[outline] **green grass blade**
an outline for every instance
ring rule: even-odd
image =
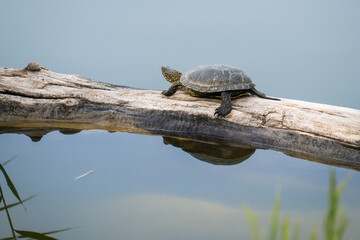
[[[300,221],[297,221],[295,225],[294,231],[293,233],[292,240],[297,240],[299,239],[301,223]]]
[[[31,231],[15,230],[17,233],[24,237],[28,237],[33,239],[42,240],[56,240],[56,238],[50,237],[44,234],[36,232]]]
[[[65,229],[56,230],[48,232],[42,233],[46,235],[62,232],[67,231],[68,231],[74,228],[63,228]]]
[[[6,204],[6,199],[5,201],[4,195],[2,191],[1,184],[0,186],[0,194],[3,201],[4,206],[8,219],[9,224],[13,235],[13,237],[15,240],[17,239],[15,234],[15,230],[13,226],[9,212]]]
[[[23,205],[22,201],[15,187],[10,178],[6,172],[4,168],[0,162],[0,170],[2,171],[8,185],[14,195],[19,201],[22,205]],[[23,207],[25,208],[24,205]]]
[[[282,222],[281,231],[281,240],[289,240],[290,238],[291,233],[290,224],[290,218],[289,216],[285,216]]]
[[[2,164],[4,166],[9,163],[17,157],[18,156],[15,156],[10,159],[6,161]]]
[[[272,211],[271,215],[270,224],[270,235],[269,239],[272,240],[276,240],[278,231],[279,219],[279,215],[281,204],[281,197],[280,190],[278,190],[276,194]]]
[[[310,238],[308,239],[313,240],[318,240],[318,227],[316,226],[315,225],[310,235]]]
[[[335,239],[338,240],[342,240],[346,230],[350,223],[350,220],[345,216],[344,212],[344,208],[340,206],[338,213],[337,222],[335,232]]]
[[[336,182],[337,182],[336,178],[336,174],[334,169],[330,169],[329,181],[328,202],[328,207],[326,215],[324,222],[324,236],[326,240],[334,240],[333,237],[334,237],[335,221],[337,210],[338,201],[338,197],[336,193]]]
[[[346,229],[349,224],[349,220],[345,217],[343,208],[341,208],[340,203],[341,198],[344,191],[352,176],[347,176],[338,186],[337,183],[336,174],[334,169],[331,169],[330,172],[329,183],[328,204],[328,208],[327,213],[324,220],[324,239],[329,240],[340,240],[342,239]]]
[[[264,239],[265,236],[260,229],[260,221],[258,216],[247,206],[244,207],[244,212],[247,220],[250,227],[251,232],[251,236],[252,240],[260,240]]]
[[[346,187],[350,181],[352,177],[353,176],[349,175],[337,186],[336,191],[336,193],[339,198],[339,201]]]
[[[19,202],[18,202],[11,204],[7,205],[8,210],[10,208],[18,205],[22,203]],[[31,199],[37,195],[33,195],[23,200],[23,203]],[[5,209],[5,207],[0,207],[0,211],[6,210]]]
[[[342,240],[346,230],[350,222],[345,216],[344,219],[341,220],[337,229],[336,230],[336,239],[338,240]]]
[[[64,229],[56,230],[48,232],[42,233],[40,234],[47,235],[57,233],[67,231],[73,229],[71,228],[66,228]],[[0,240],[12,240],[15,238],[11,237],[7,237],[9,238],[1,238]],[[24,236],[22,235],[18,237],[19,239],[28,238],[30,237],[28,236]],[[50,236],[45,236],[48,237]],[[29,232],[28,230],[27,232]],[[33,231],[32,233],[34,233]]]

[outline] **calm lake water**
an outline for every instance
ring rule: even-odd
[[[35,61],[55,72],[79,74],[99,81],[147,89],[166,89],[170,85],[161,77],[160,67],[167,64],[183,72],[199,65],[217,63],[233,65],[244,69],[253,79],[259,89],[269,95],[360,109],[360,66],[360,26],[360,1],[300,1],[296,2],[280,1],[134,1],[130,2],[114,1],[0,1],[0,66],[22,68],[30,61]],[[32,142],[28,136],[17,134],[0,134],[0,163],[17,156],[5,166],[22,199],[36,195],[24,204],[27,210],[19,206],[9,209],[16,229],[44,232],[70,227],[74,229],[52,235],[60,239],[250,239],[250,230],[243,211],[244,205],[249,205],[260,217],[262,228],[268,229],[270,214],[276,190],[280,188],[282,200],[281,216],[290,215],[293,226],[297,220],[302,220],[300,239],[307,239],[315,224],[321,230],[326,209],[329,172],[330,166],[295,158],[271,150],[257,150],[246,160],[238,164],[227,166],[215,165],[202,161],[170,144],[160,136],[148,136],[125,133],[110,133],[103,131],[85,131],[72,135],[65,135],[56,131],[45,135],[40,142]],[[357,171],[341,168],[335,168],[339,181],[350,174],[352,178],[343,195],[342,202],[351,221],[345,240],[360,236],[360,175]],[[10,237],[11,233],[5,212],[0,211],[0,238]],[[6,187],[5,179],[0,176],[0,182],[8,203],[17,201]],[[90,171],[94,172],[76,181],[73,179]]]

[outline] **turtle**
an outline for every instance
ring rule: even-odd
[[[167,66],[161,68],[164,78],[172,84],[168,90],[161,91],[164,96],[172,96],[176,91],[180,90],[184,91],[192,96],[207,98],[221,98],[221,105],[215,111],[214,116],[226,116],[231,112],[232,108],[231,99],[234,99],[244,95],[252,94],[262,98],[273,100],[280,100],[280,99],[269,97],[263,93],[255,89],[255,85],[245,72],[239,68],[227,65],[221,65],[215,64],[213,65],[209,65],[199,66],[183,74],[180,72]]]

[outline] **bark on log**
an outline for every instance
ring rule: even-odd
[[[214,110],[219,106],[220,100],[195,98],[183,93],[177,93],[171,97],[165,97],[158,91],[137,89],[98,82],[80,76],[51,72],[45,68],[37,69],[28,68],[23,70],[0,67],[0,133],[9,132],[22,132],[29,128],[47,131],[60,129],[64,132],[68,129],[82,130],[87,129],[99,129],[111,131],[122,131],[136,133],[179,137],[215,143],[227,144],[231,146],[244,146],[256,148],[267,148],[283,152],[290,155],[329,164],[347,167],[360,170],[360,110],[286,99],[274,101],[259,98],[255,96],[248,96],[233,101],[233,110],[228,116],[219,118],[214,116]]]

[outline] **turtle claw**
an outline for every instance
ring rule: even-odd
[[[218,116],[222,117],[227,115],[231,112],[231,108],[226,108],[221,106],[219,107],[215,110],[214,116]]]

